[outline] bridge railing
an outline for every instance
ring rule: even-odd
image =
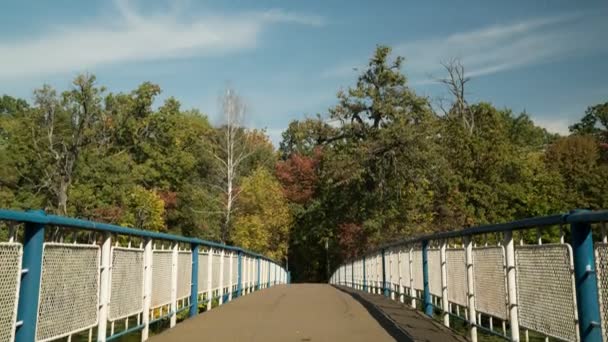
[[[263,256],[240,248],[203,240],[45,214],[41,211],[27,212],[0,210],[0,341],[16,341],[21,342],[63,340],[112,340],[127,334],[141,331],[141,341],[147,340],[152,325],[163,321],[171,327],[175,326],[178,317],[190,317],[240,296],[289,281],[289,275],[278,263]]]
[[[331,277],[330,283],[383,295],[421,309],[429,316],[438,318],[449,328],[451,318],[465,323],[471,340],[477,341],[477,329],[515,341],[534,339],[573,341],[608,341],[608,244],[607,233],[608,211],[574,211],[567,214],[527,219],[508,223],[475,227],[457,231],[439,233],[392,243],[364,256],[350,261],[340,266]]]

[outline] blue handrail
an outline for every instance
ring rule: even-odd
[[[211,241],[159,232],[149,231],[110,224],[86,220],[53,215],[42,214],[40,211],[20,211],[0,209],[0,220],[42,224],[49,225],[55,225],[86,230],[101,231],[117,234],[135,236],[160,240],[172,241],[199,245],[233,251],[241,252],[248,255],[257,257],[271,262],[278,263],[277,261],[260,254],[237,247]]]

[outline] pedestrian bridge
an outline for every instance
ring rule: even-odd
[[[290,275],[280,264],[261,255],[236,247],[190,238],[32,212],[0,211],[0,341],[104,341],[108,340],[197,341],[464,341],[464,335],[471,341],[503,339],[517,341],[523,340],[608,341],[608,243],[606,233],[607,211],[584,211],[471,228],[408,239],[388,245],[336,267],[329,284],[290,284]]]

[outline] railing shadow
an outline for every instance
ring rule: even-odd
[[[360,291],[344,287],[332,285],[338,290],[350,296],[362,305],[381,326],[383,329],[397,341],[403,342],[426,341],[439,341],[446,342],[450,341],[467,342],[466,338],[453,333],[436,322],[407,307],[400,302],[391,300],[379,295],[366,294]],[[408,331],[409,328],[413,334]]]

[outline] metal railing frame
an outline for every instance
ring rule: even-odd
[[[43,211],[20,211],[0,209],[0,222],[9,221],[24,224],[22,259],[21,271],[22,275],[18,295],[15,342],[30,342],[35,340],[38,315],[38,307],[40,291],[43,253],[43,246],[45,242],[45,226],[49,225],[87,231],[99,232],[103,234],[103,242],[100,246],[101,251],[99,317],[97,328],[97,341],[112,340],[130,333],[141,331],[142,342],[148,338],[150,324],[168,318],[172,328],[177,322],[177,312],[188,309],[188,317],[195,317],[199,312],[199,291],[198,276],[200,268],[199,261],[199,247],[207,247],[211,265],[212,249],[221,250],[220,264],[224,262],[224,253],[237,254],[237,283],[235,297],[243,296],[243,270],[242,257],[247,256],[257,261],[257,285],[252,287],[257,290],[265,287],[260,286],[261,265],[265,264],[283,270],[283,279],[279,279],[275,270],[275,282],[289,283],[291,275],[275,261],[263,255],[237,247],[200,239],[158,232],[148,231],[97,222],[54,215],[48,215]],[[144,267],[144,291],[142,323],[114,334],[107,335],[109,292],[110,253],[113,235],[137,237],[143,239]],[[155,319],[150,319],[152,282],[151,262],[152,258],[152,243],[159,240],[171,242],[175,269],[179,244],[189,244],[192,257],[191,291],[188,305],[178,310],[176,296],[177,271],[172,271],[171,311],[166,315]],[[207,309],[211,309],[212,301],[217,298],[221,306],[224,296],[223,290],[224,284],[220,282],[220,289],[216,297],[211,297],[211,284],[208,284],[207,300]],[[233,289],[229,288],[228,300],[232,299]],[[208,264],[209,283],[212,275],[211,268]],[[268,288],[270,285],[270,266],[268,270]],[[220,278],[224,267],[220,266]],[[250,275],[248,281],[255,277]]]
[[[584,342],[602,342],[602,334],[600,320],[600,304],[598,298],[598,290],[592,229],[591,224],[608,222],[608,211],[573,210],[569,213],[542,217],[529,218],[506,223],[485,225],[454,231],[441,232],[397,241],[382,246],[358,258],[362,263],[362,285],[358,288],[366,292],[375,293],[376,289],[368,285],[366,266],[366,261],[374,255],[380,254],[382,258],[382,294],[389,298],[395,290],[387,287],[385,253],[389,248],[421,244],[423,264],[422,266],[423,282],[422,307],[426,315],[433,316],[435,306],[443,311],[442,322],[449,328],[449,318],[452,314],[447,298],[446,267],[445,263],[446,241],[459,238],[464,241],[465,260],[468,294],[468,312],[464,312],[469,331],[469,337],[473,342],[477,342],[477,328],[514,341],[519,341],[520,335],[517,300],[513,232],[533,228],[541,229],[544,227],[570,225],[572,253],[574,264],[575,286],[580,340]],[[477,322],[478,314],[475,307],[475,297],[473,279],[473,266],[472,261],[473,237],[491,233],[503,233],[502,245],[505,250],[506,281],[508,308],[507,312],[510,329],[510,336],[504,336],[482,326]],[[433,303],[429,287],[428,252],[429,242],[439,242],[442,279],[442,302],[440,307]],[[412,277],[407,284],[411,292],[412,306],[416,307],[416,296]],[[405,293],[399,274],[399,301],[404,302]],[[333,276],[330,282],[348,286],[348,282],[340,278],[341,274],[338,274],[337,279]],[[607,243],[606,232],[602,231],[602,240]],[[410,252],[410,271],[412,266],[412,257]],[[348,261],[340,267],[356,261]]]

